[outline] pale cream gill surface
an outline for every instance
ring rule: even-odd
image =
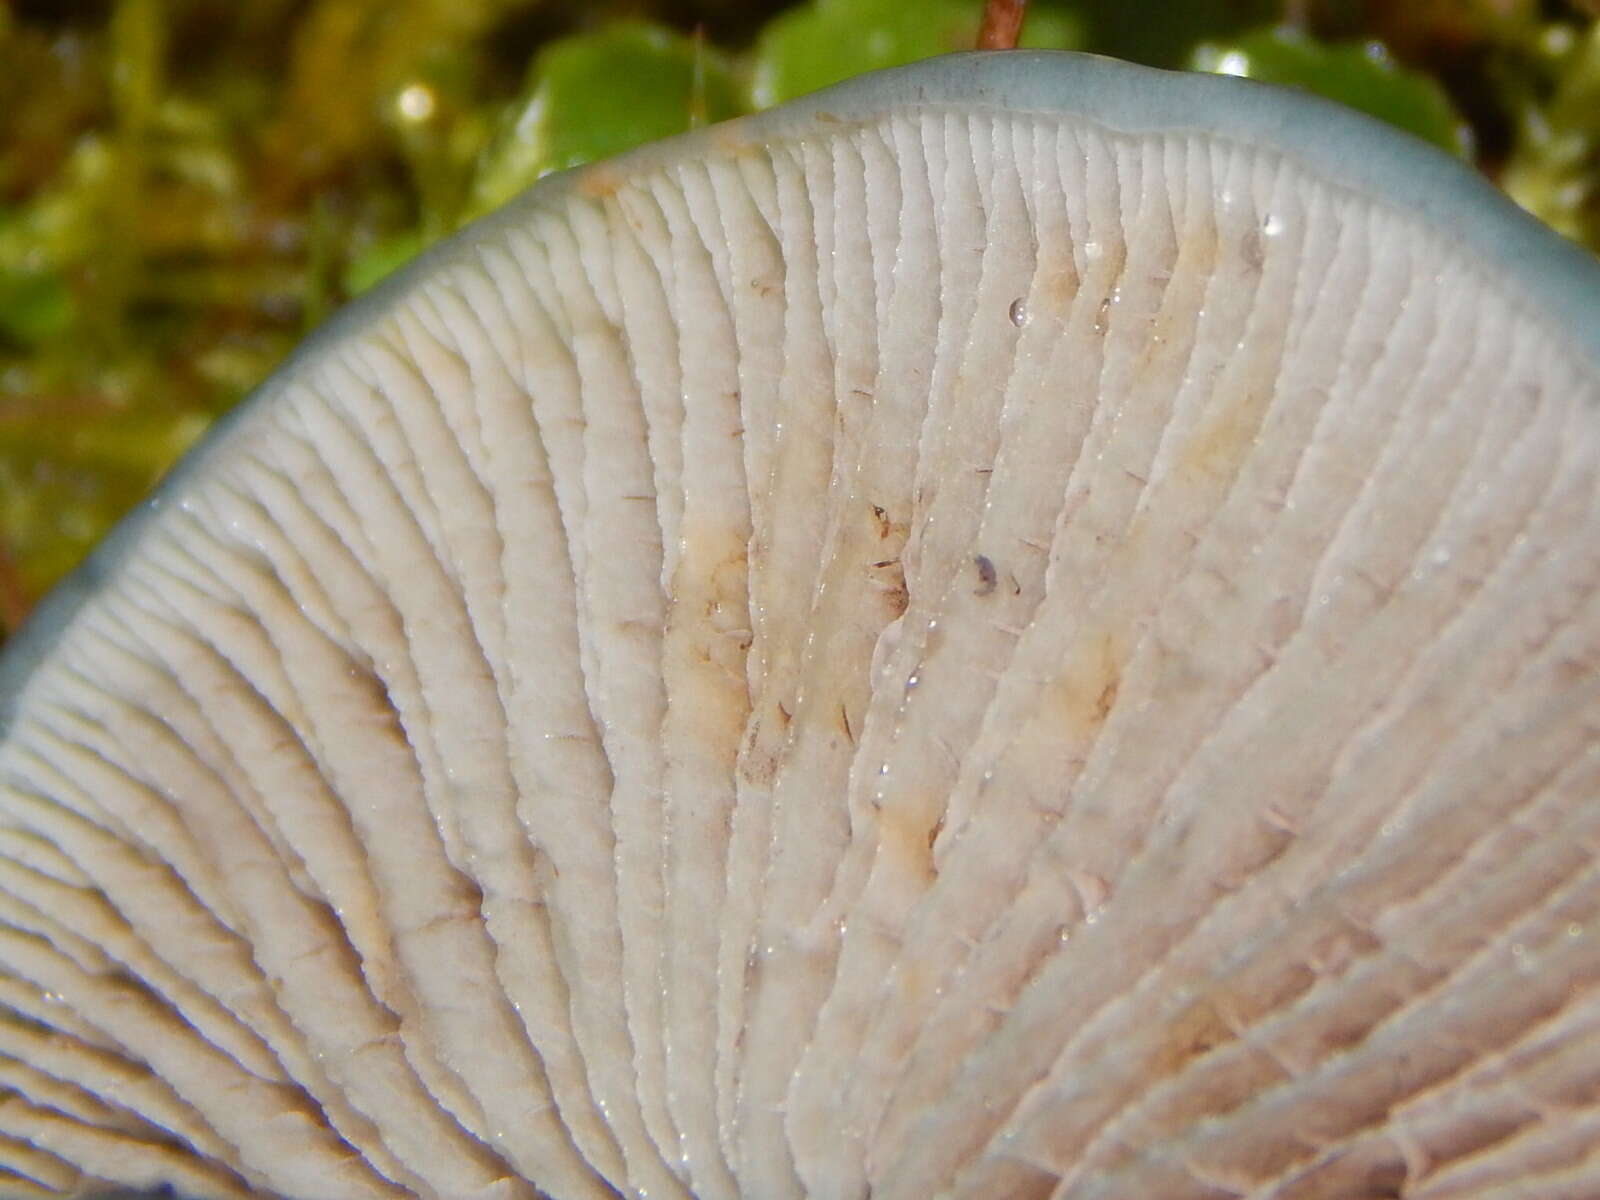
[[[1593,1196],[1600,1193],[1600,515],[1600,387],[1594,367],[1414,217],[1318,181],[1284,158],[1202,135],[1116,135],[1071,118],[921,108],[626,173],[589,171],[294,368],[176,492],[32,679],[0,763],[0,1191],[52,1196],[107,1183],[221,1197],[987,1197]]]

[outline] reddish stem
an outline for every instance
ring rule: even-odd
[[[28,594],[14,560],[4,545],[0,543],[0,642],[16,631],[26,617],[30,607]]]
[[[986,0],[983,19],[977,42],[977,48],[981,50],[1016,49],[1024,21],[1027,0]]]

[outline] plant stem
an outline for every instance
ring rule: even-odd
[[[1027,0],[986,0],[983,19],[977,42],[977,48],[981,50],[1016,49],[1024,21]]]

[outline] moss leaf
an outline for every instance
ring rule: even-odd
[[[551,42],[536,57],[525,94],[510,107],[498,136],[480,163],[473,186],[473,212],[485,212],[510,198],[544,174],[573,167],[697,126],[740,114],[746,106],[734,76],[722,57],[695,40],[646,23],[624,23]]]
[[[752,96],[755,106],[762,109],[875,69],[898,65],[949,52],[974,48],[983,6],[970,0],[926,0],[914,4],[899,0],[815,0],[780,14],[765,27],[756,45]],[[1039,48],[1072,49],[1082,45],[1082,25],[1070,10],[1038,7],[1029,11],[1021,45]]]
[[[1200,43],[1189,61],[1190,69],[1243,76],[1271,83],[1302,88],[1365,112],[1464,157],[1471,158],[1471,143],[1467,127],[1440,85],[1431,78],[1397,66],[1381,43],[1322,43],[1287,27],[1256,30],[1226,41]]]

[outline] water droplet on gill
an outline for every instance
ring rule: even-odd
[[[1087,261],[1093,262],[1099,260],[1103,254],[1103,248],[1100,242],[1091,239],[1085,242],[1083,246],[1084,255]]]
[[[1107,902],[1110,890],[1107,882],[1101,875],[1079,870],[1068,870],[1066,876],[1068,882],[1076,892],[1083,915],[1084,924],[1092,925],[1096,923]]]
[[[1269,213],[1264,217],[1261,227],[1262,235],[1269,238],[1277,237],[1283,233],[1285,226],[1283,219],[1277,214]]]
[[[1020,297],[1011,302],[1008,311],[1008,318],[1013,325],[1019,328],[1024,327],[1028,322],[1029,316],[1025,300]]]

